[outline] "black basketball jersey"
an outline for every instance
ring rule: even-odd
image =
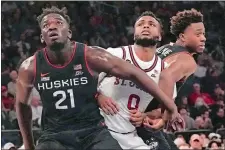
[[[167,44],[161,47],[157,48],[156,52],[159,57],[163,60],[164,60],[169,57],[178,53],[179,53],[183,52],[188,53],[190,54],[188,49],[182,46],[174,44],[175,43],[169,43],[171,44]],[[176,83],[177,91],[178,92],[181,88],[185,82],[185,80],[186,82],[185,77],[183,78],[179,81]]]
[[[167,44],[158,48],[157,48],[156,52],[159,57],[163,60],[164,60],[169,57],[176,54],[181,53],[187,53],[191,54],[188,49],[182,46],[174,44],[175,43],[169,43],[171,44]],[[147,111],[145,112],[151,111],[158,108],[159,102],[160,101],[158,101],[154,98],[148,106],[145,111]],[[185,80],[185,77],[180,80],[181,81],[176,82],[177,93],[177,97],[178,99],[180,94],[179,90],[180,92],[183,85],[184,85],[187,80],[186,78]],[[187,78],[189,79],[193,77],[194,76],[192,75]]]
[[[42,127],[44,131],[60,131],[70,129],[77,129],[82,128],[86,126],[92,126],[98,123],[102,118],[99,112],[97,102],[94,97],[97,91],[97,80],[90,73],[86,64],[85,57],[85,45],[80,43],[74,42],[74,52],[71,61],[62,67],[58,67],[51,64],[48,59],[46,53],[45,49],[39,51],[35,54],[36,58],[36,71],[35,86],[41,96],[41,100],[43,105],[42,118]]]

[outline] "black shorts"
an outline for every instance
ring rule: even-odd
[[[65,131],[57,133],[49,134],[43,134],[38,141],[38,143],[35,149],[52,149],[56,150],[59,149],[71,149],[82,150],[103,149],[122,149],[119,145],[117,141],[113,138],[109,132],[106,127],[92,127],[90,128],[85,128],[81,130],[77,130]]]
[[[137,132],[140,137],[142,138],[145,143],[146,144],[150,146],[151,146],[152,149],[157,150],[169,150],[171,149],[170,145],[164,135],[163,131],[159,130],[161,131],[155,131],[148,129],[147,129],[143,127],[139,127],[138,129],[137,127]]]

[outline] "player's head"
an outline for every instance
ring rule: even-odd
[[[203,16],[201,13],[194,9],[190,9],[192,10],[185,10],[181,12],[179,12],[174,16],[171,19],[171,24],[170,29],[171,33],[175,35],[177,38],[183,42],[185,46],[198,53],[200,53],[204,51],[206,38],[205,37],[205,28],[203,22]]]
[[[140,45],[144,47],[155,46],[159,40],[160,42],[161,40],[162,25],[160,19],[155,16],[151,11],[146,11],[141,14],[141,15],[136,21],[134,27],[134,38],[135,44]]]
[[[69,30],[70,24],[70,19],[68,15],[66,15],[66,9],[65,7],[61,9],[60,9],[54,6],[53,6],[50,8],[43,9],[43,13],[37,17],[37,20],[41,29],[41,41],[42,43],[45,42],[47,46],[52,47],[52,50],[60,50],[67,42],[72,37],[72,33],[70,29]],[[54,47],[58,47],[58,49],[56,48]]]

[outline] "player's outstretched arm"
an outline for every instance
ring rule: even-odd
[[[32,131],[32,111],[30,106],[29,98],[31,91],[33,87],[34,73],[34,56],[32,56],[24,61],[21,65],[18,72],[18,78],[16,84],[16,109],[17,117],[21,133],[22,133],[23,140],[25,147],[25,149],[29,149],[30,150],[34,149],[34,143]]]
[[[125,79],[131,80],[142,87],[142,89],[149,93],[161,101],[170,112],[177,112],[176,106],[175,103],[171,103],[172,100],[166,95],[164,94],[154,81],[150,78],[149,78],[147,74],[138,68],[130,64],[119,58],[114,56],[107,52],[103,49],[98,47],[90,47],[86,48],[86,58],[88,65],[91,69],[93,71],[96,73],[105,72],[114,76],[116,76]]]

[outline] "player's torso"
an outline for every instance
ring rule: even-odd
[[[174,63],[176,63],[176,61],[181,54],[186,53],[191,55],[187,49],[185,47],[177,45],[173,43],[169,43],[171,44],[168,44],[158,48],[157,50],[157,54],[165,63],[167,65]],[[183,85],[187,79],[188,77],[184,76],[181,80],[176,83],[177,90],[178,92]]]
[[[129,110],[133,109],[137,109],[140,111],[144,112],[144,111],[150,102],[153,98],[152,96],[144,91],[133,82],[129,80],[126,80],[111,76],[107,76],[100,84],[99,88],[100,88],[103,93],[107,96],[111,97],[114,100],[119,104],[120,108],[119,114],[114,116],[105,116],[106,124],[113,130],[124,133],[125,132],[130,132],[136,129],[133,127],[129,120],[130,115],[129,114]],[[133,46],[126,46],[122,48],[124,52],[123,55],[123,59],[132,64],[140,68],[147,73],[148,76],[157,83],[158,83],[160,73],[163,67],[161,59],[157,56],[155,55],[152,61],[148,62],[144,62],[139,59],[136,55],[134,49],[133,51]],[[107,124],[107,121],[111,123]],[[112,124],[115,123],[115,125]]]
[[[35,86],[39,93],[40,94],[43,106],[43,125],[49,126],[45,128],[51,128],[51,126],[63,125],[67,125],[69,126],[86,120],[83,119],[91,118],[89,112],[98,108],[93,98],[96,92],[97,81],[92,77],[87,68],[85,64],[84,53],[84,45],[80,43],[76,43],[74,47],[75,49],[71,61],[67,65],[60,67],[54,66],[48,62],[45,50],[39,51],[36,55],[36,73]],[[84,111],[89,111],[88,113]]]

